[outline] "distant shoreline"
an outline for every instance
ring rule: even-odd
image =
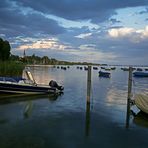
[[[105,64],[107,65],[103,64],[104,65],[99,64],[95,64],[91,63],[93,64],[29,64],[25,66],[31,67],[35,66],[33,67],[46,67],[59,66],[77,66],[78,65],[85,66],[89,65],[94,66],[106,66],[104,67],[110,66],[123,67],[148,67],[148,65],[109,65]]]

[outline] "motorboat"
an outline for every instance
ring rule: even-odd
[[[135,70],[139,71],[143,71],[143,69],[142,68],[138,68]]]
[[[146,71],[135,71],[134,73],[133,71],[133,76],[136,77],[148,77],[148,72]]]
[[[106,67],[105,70],[106,71],[110,71],[112,69],[110,67]]]
[[[129,68],[124,67],[122,68],[120,69],[124,71],[129,71]]]
[[[133,123],[135,124],[142,127],[148,128],[148,114],[145,114],[145,113],[141,111],[139,112],[135,115],[134,114]]]
[[[98,67],[93,67],[93,70],[98,70]]]
[[[112,73],[108,72],[99,71],[99,77],[105,77],[110,78],[111,74]]]
[[[32,74],[29,70],[25,70],[25,73],[27,77],[27,80],[26,78],[18,77],[17,78],[13,77],[0,77],[0,93],[7,94],[53,94],[53,93],[55,94],[63,92],[64,88],[63,86],[58,85],[56,81],[52,80],[48,83],[50,84],[48,85],[37,84]]]
[[[115,67],[111,67],[111,70],[115,70],[117,68]]]

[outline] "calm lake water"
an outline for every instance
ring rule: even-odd
[[[50,96],[44,95],[40,96],[14,96],[8,97],[4,96],[0,96],[0,148],[84,148],[99,148],[97,147],[104,148],[148,148],[148,118],[142,117],[139,113],[136,117],[130,116],[129,128],[125,128],[126,122],[126,108],[127,94],[128,72],[122,71],[118,67],[115,71],[111,71],[111,78],[98,78],[98,70],[92,70],[92,93],[90,106],[87,105],[86,101],[87,71],[76,69],[76,66],[72,66],[68,69],[64,70],[46,66],[47,67],[32,67],[31,70],[38,84],[39,83],[48,84],[51,79],[52,79],[65,86],[64,94],[57,96]],[[133,90],[133,94],[140,93],[148,93],[148,78],[134,78]]]

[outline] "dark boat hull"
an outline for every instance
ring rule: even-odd
[[[133,73],[134,77],[148,77],[148,73],[144,72],[135,72]]]
[[[99,71],[99,77],[105,77],[110,78],[110,74],[111,75],[109,72],[105,72]]]
[[[56,91],[56,88],[52,88],[47,86],[48,87],[43,86],[39,86],[25,85],[14,84],[0,83],[0,93],[4,93],[9,94],[7,93],[16,94],[43,94],[56,93],[57,89]]]

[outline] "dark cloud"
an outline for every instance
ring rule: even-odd
[[[121,0],[113,0],[110,2],[107,0],[59,0],[44,0],[40,1],[32,0],[28,1],[24,0],[15,0],[17,1],[22,5],[26,7],[29,7],[33,9],[41,12],[46,13],[52,14],[66,19],[73,20],[80,20],[91,19],[93,23],[94,22],[101,22],[109,18],[114,14],[115,14],[115,9],[122,8],[130,7],[143,6],[148,5],[148,1],[146,0],[127,0],[129,1]]]
[[[119,21],[116,19],[115,19],[112,18],[108,20],[112,22],[111,23],[115,24],[116,23],[121,23],[121,21]]]
[[[7,6],[6,3],[0,3],[2,4],[0,7],[2,7],[0,10],[0,33],[3,34],[3,33],[7,36],[34,36],[38,34],[43,34],[54,35],[62,33],[66,30],[58,24],[55,20],[50,19],[39,13],[31,12],[27,13],[27,15],[20,9],[17,6],[17,5],[14,7],[10,5],[10,2]]]

